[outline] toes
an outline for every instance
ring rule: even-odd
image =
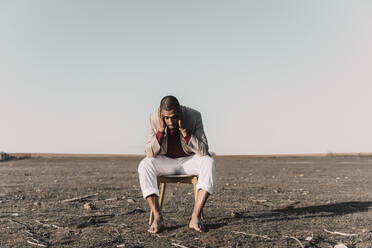
[[[198,232],[204,232],[204,229],[202,224],[198,223],[196,224],[190,224],[189,227],[197,231]]]
[[[150,225],[150,228],[148,230],[149,233],[153,233],[153,234],[157,232],[157,228],[156,227],[155,228],[153,224],[151,227]]]
[[[194,225],[191,225],[190,228],[192,228],[198,232],[206,232],[206,229],[203,223],[201,222],[198,223]]]
[[[161,232],[164,227],[165,226],[161,223],[157,225],[154,225],[156,224],[151,225],[149,229],[148,228],[148,232],[152,233],[153,234],[160,232]]]
[[[189,227],[197,231],[198,232],[202,232],[202,229],[198,226],[191,226],[193,227]]]

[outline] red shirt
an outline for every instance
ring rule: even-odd
[[[167,151],[166,156],[173,158],[185,157],[188,156],[183,150],[181,144],[180,132],[178,129],[172,130],[168,129],[167,142],[168,142],[167,147]],[[163,136],[163,132],[158,131],[156,135],[156,137],[160,145],[161,145]],[[187,144],[188,144],[191,138],[191,134],[190,136],[189,134],[184,138]]]

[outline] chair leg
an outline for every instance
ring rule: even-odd
[[[197,190],[196,185],[197,187],[197,182],[196,178],[193,178],[192,181],[193,186],[194,190],[194,194],[195,204],[197,200]]]
[[[205,220],[205,215],[204,217],[203,209],[201,209],[201,219],[204,220]]]
[[[160,190],[159,205],[161,211],[162,208],[163,201],[164,199],[164,195],[166,187],[166,183],[161,183],[160,186]]]

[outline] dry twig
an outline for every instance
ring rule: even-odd
[[[37,243],[31,241],[27,241],[27,243],[38,246],[43,247],[47,247],[47,246],[43,244]]]
[[[39,224],[47,227],[51,227],[51,225],[44,223],[38,220],[35,220],[35,222]]]
[[[182,248],[188,248],[188,247],[175,243],[171,243],[171,245]]]
[[[293,236],[284,236],[282,237],[293,239],[297,242],[298,242],[301,247],[304,248],[304,246],[301,242],[300,240]]]
[[[99,195],[97,194],[99,193],[94,193],[96,194],[87,195],[79,197],[72,198],[63,200],[60,202],[71,202],[83,200],[91,197]]]
[[[78,216],[84,218],[90,217],[94,218],[101,217],[113,217],[116,215],[114,214],[98,214],[94,215],[90,215]]]
[[[53,224],[51,224],[51,226],[58,229],[62,229],[66,227],[61,227],[57,225]]]
[[[326,229],[324,229],[325,232],[338,235],[345,236],[357,236],[360,234],[351,234],[339,232],[333,232]]]
[[[164,236],[157,234],[156,234],[156,237],[161,238],[167,238],[169,236],[163,235]]]
[[[34,236],[35,234],[27,230],[25,230],[23,231],[31,236]]]
[[[269,207],[274,206],[274,204],[268,200],[264,199],[252,199],[252,202],[255,204],[260,204],[264,206]]]
[[[27,225],[17,221],[10,219],[6,219],[9,220],[11,222],[15,223],[24,227],[30,232],[33,232],[31,230]]]
[[[55,224],[48,224],[38,220],[35,220],[35,222],[46,227],[53,227],[57,229],[65,229],[65,227],[61,227]]]
[[[262,236],[257,234],[252,234],[243,232],[233,231],[232,231],[233,233],[242,234],[249,236],[258,237],[269,240],[271,240],[273,239],[265,235]]]
[[[43,242],[37,239],[30,237],[32,240],[40,244],[46,243],[44,242]]]
[[[7,219],[10,221],[17,224],[22,226],[26,228],[25,232],[31,236],[31,237],[28,238],[30,238],[36,242],[38,243],[35,243],[31,241],[27,241],[28,243],[38,246],[43,247],[47,247],[47,245],[43,244],[42,243],[42,242],[32,237],[36,237],[35,236],[35,232],[34,234],[32,231],[27,225],[17,221],[11,219]],[[40,224],[42,224],[41,222]]]

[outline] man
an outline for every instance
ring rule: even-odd
[[[209,156],[208,149],[208,143],[203,128],[201,114],[197,111],[179,104],[178,100],[173,96],[166,96],[161,100],[159,109],[150,115],[147,140],[145,147],[146,158],[141,161],[138,169],[141,188],[144,197],[147,201],[154,215],[154,220],[148,231],[153,234],[161,231],[164,226],[163,219],[158,202],[159,191],[157,185],[157,176],[161,175],[182,174],[191,174],[198,175],[197,194],[197,199],[195,203],[190,222],[189,227],[201,232],[206,230],[200,218],[200,214],[205,204],[209,194],[213,193],[213,187],[215,175],[215,161]]]

